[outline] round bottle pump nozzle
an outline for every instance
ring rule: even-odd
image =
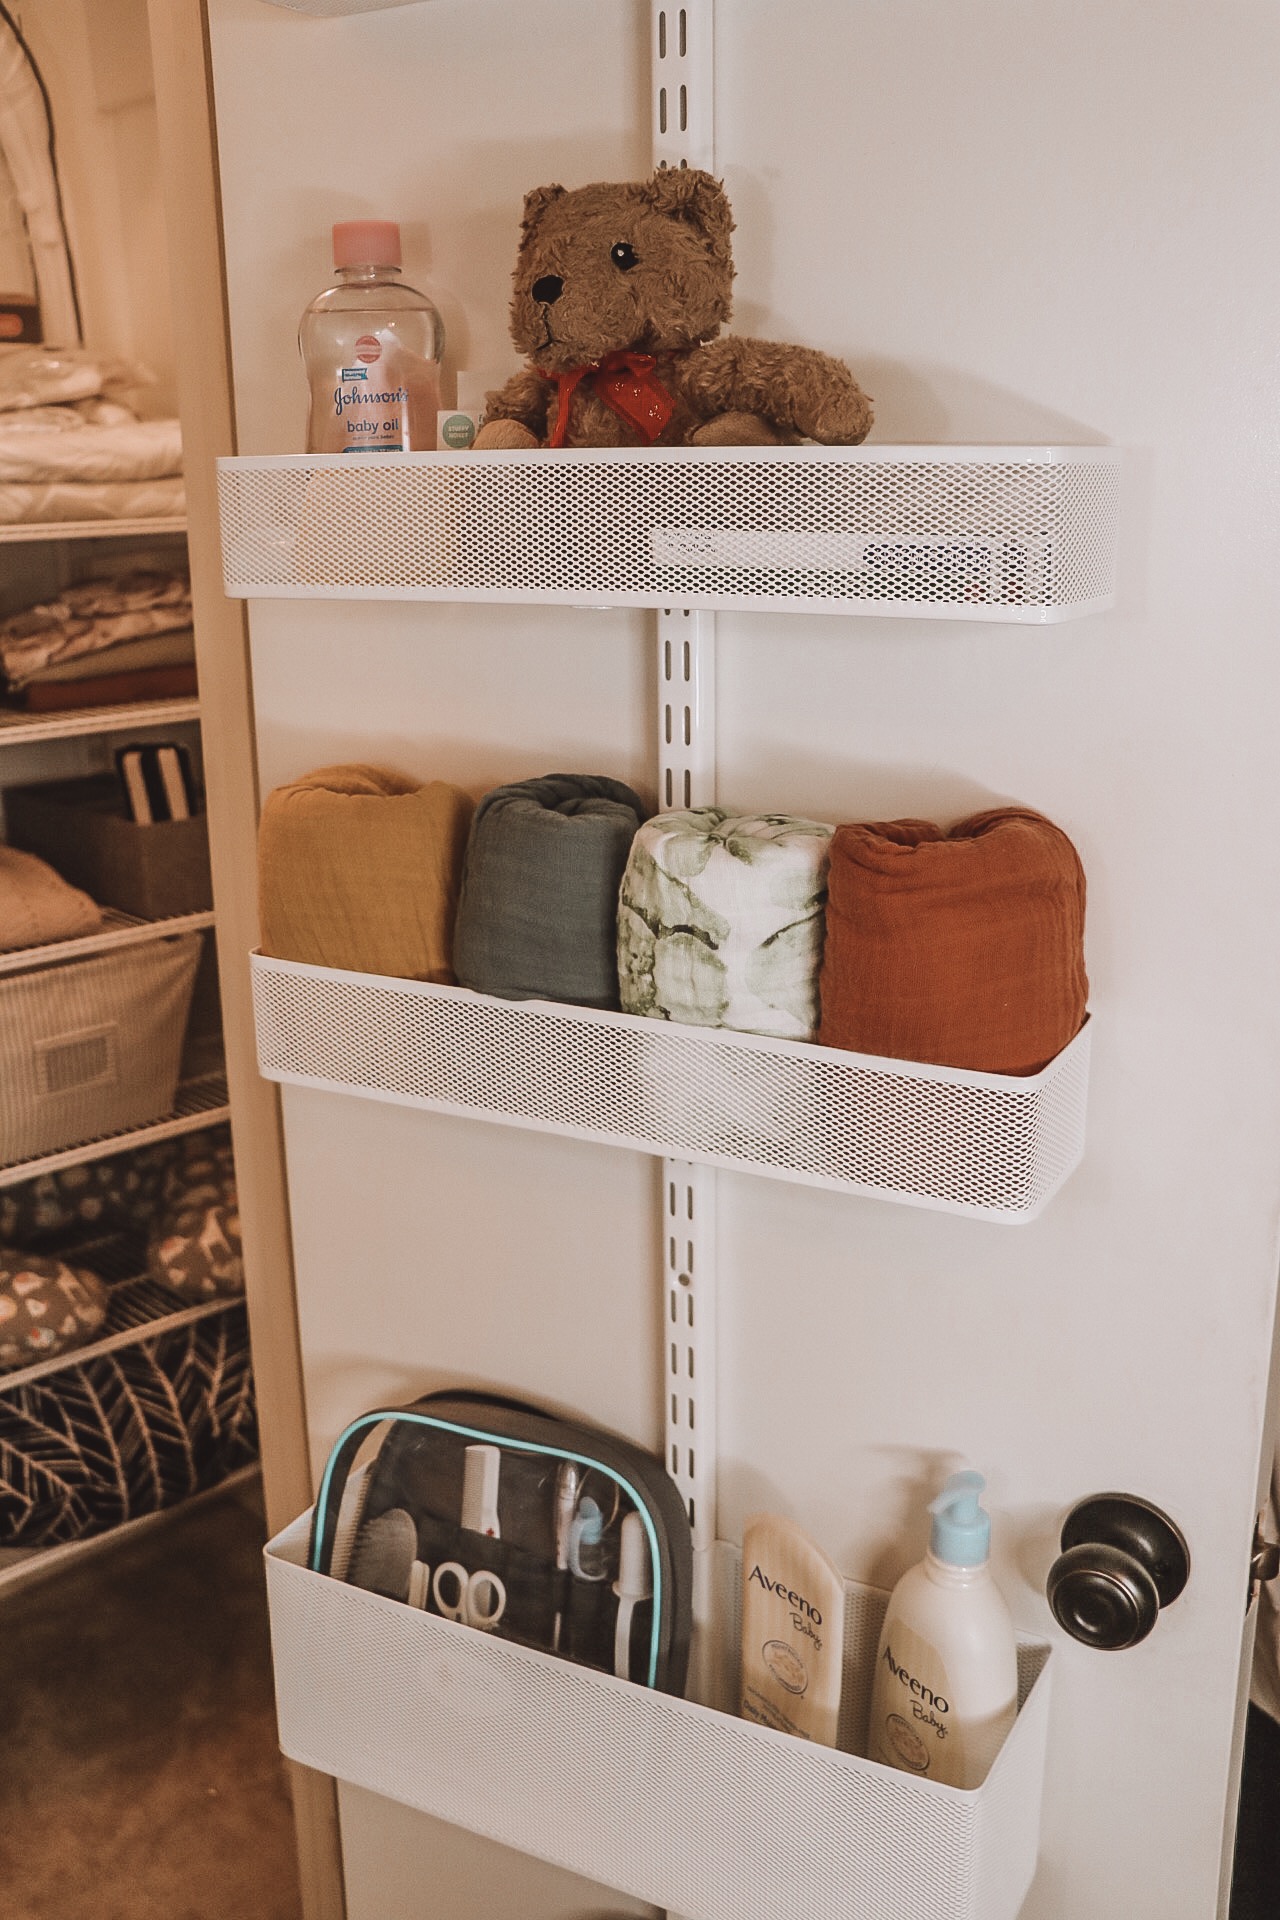
[[[930,1549],[935,1557],[946,1564],[959,1567],[974,1567],[984,1564],[989,1557],[990,1537],[990,1518],[979,1502],[986,1483],[983,1475],[975,1471],[967,1470],[952,1474],[928,1510],[933,1516]]]

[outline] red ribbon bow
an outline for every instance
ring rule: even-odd
[[[655,357],[637,352],[621,351],[562,373],[537,369],[541,377],[556,383],[558,390],[556,425],[548,445],[563,448],[567,436],[570,406],[574,392],[582,382],[589,381],[595,394],[650,445],[659,438],[675,411],[675,400],[654,373]]]

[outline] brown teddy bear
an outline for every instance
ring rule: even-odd
[[[732,214],[721,184],[700,169],[664,169],[641,183],[597,183],[570,192],[556,184],[527,194],[511,309],[511,336],[530,364],[487,398],[485,420],[474,445],[479,449],[612,446],[747,445],[788,443],[800,436],[828,444],[858,444],[873,423],[870,403],[841,361],[811,349],[734,336],[715,338],[730,312]]]

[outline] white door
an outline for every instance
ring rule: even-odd
[[[732,1175],[721,1176],[720,1530],[736,1538],[747,1510],[777,1504],[811,1530],[850,1575],[887,1585],[923,1546],[923,1500],[961,1460],[989,1473],[1000,1579],[1022,1626],[1053,1638],[1057,1659],[1041,1857],[1027,1920],[1211,1920],[1218,1908],[1239,1722],[1245,1590],[1275,1302],[1280,1166],[1275,619],[1277,14],[1264,4],[1166,10],[1132,1],[719,1],[717,154],[737,216],[737,329],[841,353],[876,400],[881,441],[1108,441],[1126,449],[1120,602],[1111,614],[1048,630],[877,619],[721,616],[719,755],[721,800],[836,819],[959,816],[1005,798],[1039,807],[1072,835],[1088,873],[1094,1055],[1086,1160],[1039,1222],[1016,1230]],[[368,213],[404,223],[407,280],[425,281],[444,311],[454,367],[503,370],[508,277],[525,188],[633,176],[647,167],[647,10],[634,0],[448,0],[320,21],[254,0],[209,0],[241,452],[299,451],[304,398],[293,338],[301,307],[327,281],[329,222]],[[655,1445],[661,1431],[655,1164],[640,1156],[295,1090],[285,1100],[303,1346],[317,1462],[344,1419],[382,1399],[461,1380],[547,1397]],[[344,758],[484,787],[566,766],[653,786],[648,615],[526,608],[261,602],[251,614],[263,787]],[[559,1917],[630,1906],[347,1790],[342,1793],[350,1920],[522,1911]],[[1119,1655],[1086,1650],[1052,1627],[1043,1588],[1066,1507],[1105,1488],[1138,1493],[1169,1511],[1191,1543],[1191,1584],[1142,1645]]]

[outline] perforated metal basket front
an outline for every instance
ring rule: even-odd
[[[247,457],[219,462],[225,583],[231,595],[426,598],[874,613],[1035,622],[1068,618],[1109,604],[1113,589],[1119,454],[1106,448],[800,448],[592,450],[536,453]]]
[[[999,1220],[1027,1220],[1039,1212],[1077,1163],[1083,1150],[1089,1027],[1039,1075],[1016,1078],[881,1059],[810,1045],[539,1002],[509,1002],[454,988],[320,968],[255,955],[252,962],[259,1066],[266,1077],[754,1171],[770,1176]]]
[[[281,1744],[291,1758],[666,1908],[709,1920],[1014,1920],[1034,1872],[1048,1721],[1048,1648],[1031,1642],[1021,1648],[1023,1707],[984,1786],[968,1792],[944,1787],[502,1641],[307,1570],[307,1516],[267,1548],[267,1572]],[[846,1611],[847,1671],[856,1686],[874,1662],[884,1598],[850,1587]]]

